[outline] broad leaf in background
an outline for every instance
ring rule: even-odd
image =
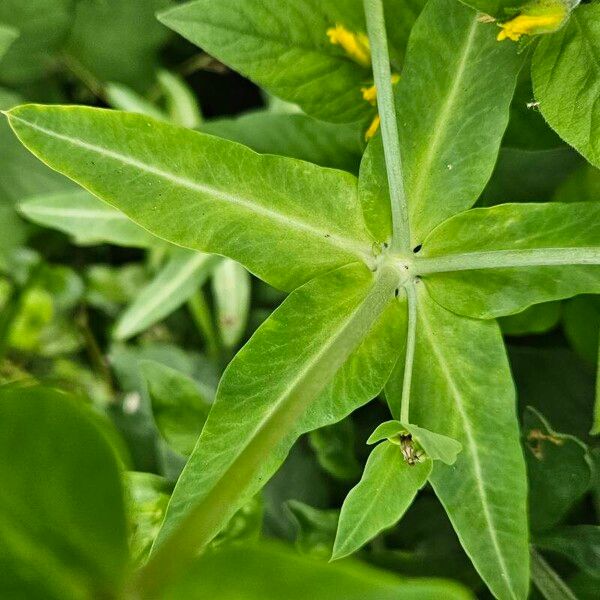
[[[202,124],[201,131],[244,144],[258,152],[281,155],[308,161],[322,166],[342,169],[354,173],[358,172],[358,168],[361,158],[363,143],[361,128],[355,125],[325,123],[302,114],[277,114],[266,111],[258,111],[232,119],[216,119]]]
[[[436,460],[430,479],[436,493],[444,506],[465,549],[480,574],[495,595],[502,599],[526,598],[528,585],[528,528],[526,518],[526,477],[515,412],[515,396],[508,363],[497,323],[468,319],[449,312],[430,298],[423,282],[418,287],[418,313],[415,358],[410,410],[410,420],[431,431],[453,438],[462,444],[462,449],[452,467]],[[395,376],[385,389],[388,400],[393,406],[400,404]]]
[[[586,163],[585,165],[573,172],[556,191],[553,200],[561,202],[573,202],[596,201],[600,201],[600,170]]]
[[[133,222],[124,214],[99,200],[84,190],[67,190],[55,193],[30,196],[19,204],[19,212],[30,220],[40,225],[60,230],[73,237],[74,243],[80,245],[92,245],[105,243],[128,247],[146,248],[162,244],[160,240]]]
[[[360,482],[350,491],[343,504],[340,515],[338,529],[333,550],[332,559],[340,559],[356,551],[382,531],[390,527],[399,521],[414,499],[419,489],[425,485],[432,468],[432,460],[426,458],[414,465],[409,465],[404,459],[401,449],[398,445],[386,440],[376,446],[370,455]]]
[[[180,249],[175,249],[171,254],[168,260],[151,282],[139,292],[139,294],[119,318],[115,326],[114,335],[115,339],[122,341],[134,336],[166,317],[188,300],[209,276],[220,258],[212,255]]]
[[[289,500],[286,504],[286,508],[290,514],[296,527],[295,548],[301,553],[328,560],[331,556],[339,518],[339,509],[317,509],[296,500]]]
[[[519,336],[546,333],[554,328],[559,324],[562,314],[562,304],[559,302],[548,302],[531,306],[523,311],[503,318],[499,321],[503,334],[508,335]]]
[[[177,484],[159,540],[158,554],[172,552],[168,533],[182,521],[195,531],[196,544],[207,543],[243,503],[251,498],[273,474],[301,433],[336,422],[375,396],[382,388],[396,359],[395,349],[402,336],[402,317],[398,304],[386,295],[396,286],[396,275],[385,268],[376,278],[362,265],[350,265],[320,277],[295,290],[260,328],[229,365],[221,381],[215,402],[196,448]],[[233,425],[244,422],[243,432]],[[195,502],[193,512],[189,512],[191,500]]]
[[[0,387],[0,454],[11,459],[0,462],[0,515],[0,566],[2,573],[0,592],[3,597],[36,600],[75,598],[83,600],[112,596],[123,580],[128,562],[127,534],[123,493],[117,459],[104,434],[95,424],[95,417],[68,395],[39,387],[13,387]]]
[[[249,274],[243,266],[229,259],[223,259],[215,267],[212,274],[212,287],[215,305],[216,317],[222,343],[226,349],[232,349],[240,342],[246,329],[250,306],[251,280]]]
[[[0,23],[0,61],[12,43],[18,38],[19,34],[18,30],[12,27],[7,26]]]
[[[458,584],[432,579],[402,580],[393,575],[356,562],[332,565],[306,557],[299,556],[283,546],[263,543],[257,546],[228,548],[221,551],[208,554],[201,558],[184,579],[161,596],[161,600],[202,600],[206,598],[218,598],[222,600],[280,600],[284,598],[288,600],[330,600],[337,597],[346,600],[424,600],[471,600],[472,596]]]
[[[573,506],[590,488],[592,480],[592,467],[587,448],[582,442],[573,436],[559,433],[552,430],[548,422],[536,411],[530,408],[524,413],[523,434],[527,448],[526,455],[530,488],[529,493],[529,503],[530,523],[532,531],[546,531],[558,524]]]
[[[155,235],[182,246],[227,256],[241,263],[264,280],[282,289],[291,289],[324,271],[362,259],[371,263],[371,240],[366,232],[356,193],[356,179],[351,175],[287,158],[257,154],[238,144],[156,121],[141,115],[87,108],[26,106],[10,113],[10,122],[21,139],[34,153],[42,154],[48,164],[75,179],[100,198],[116,207]],[[135,138],[128,132],[136,130]]]
[[[508,122],[510,104],[523,58],[517,55],[516,47],[496,43],[494,27],[478,21],[478,14],[465,6],[444,0],[432,0],[427,5],[414,27],[410,38],[405,66],[396,93],[406,192],[409,205],[412,247],[422,244],[426,235],[438,224],[454,214],[470,207],[482,191],[493,170],[502,137]]]
[[[3,0],[0,4],[0,22],[19,31],[19,37],[10,47],[0,63],[0,83],[9,85],[29,82],[41,76],[51,64],[53,52],[62,44],[73,22],[76,4],[76,0],[31,0],[27,2],[20,0]]]
[[[426,276],[427,287],[434,299],[450,310],[476,318],[491,318],[520,312],[532,304],[569,297],[579,294],[600,292],[600,203],[575,203],[569,204],[549,203],[545,204],[508,204],[465,212],[450,219],[435,229],[426,240],[419,255],[428,258],[444,256],[438,266],[446,271]]]
[[[600,91],[600,56],[598,52],[600,45],[600,4],[583,4],[575,10],[566,26],[561,31],[542,38],[536,49],[532,63],[532,75],[536,100],[540,102],[540,110],[552,128],[566,141],[573,146],[590,162],[600,168],[600,108],[598,102]]]
[[[208,415],[214,392],[205,386],[201,386],[191,378],[183,373],[155,361],[145,360],[140,363],[141,373],[145,379],[152,406],[152,410],[156,424],[162,436],[173,449],[185,456],[189,456],[192,452]]]
[[[76,4],[75,18],[71,32],[65,46],[66,60],[74,60],[101,81],[114,81],[132,86],[139,90],[143,90],[153,83],[158,62],[158,51],[167,39],[169,32],[155,18],[155,12],[171,5],[171,0],[119,0],[119,2],[109,2],[94,0],[79,0]]]

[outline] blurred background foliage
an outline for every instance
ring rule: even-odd
[[[172,247],[143,230],[38,161],[19,145],[4,119],[0,121],[0,383],[31,386],[38,383],[70,393],[72,402],[97,415],[125,472],[128,538],[134,563],[140,564],[148,553],[174,485],[210,408],[221,373],[235,352],[285,297],[233,262]],[[301,113],[298,108],[264,94],[253,84],[166,29],[155,18],[156,11],[170,4],[169,0],[1,0],[0,23],[20,32],[0,61],[0,108],[7,109],[23,101],[104,106],[141,112],[244,143],[258,151],[292,156],[357,173],[364,145],[361,126],[321,123]],[[502,320],[519,397],[524,449],[529,469],[532,542],[581,600],[597,598],[600,587],[600,476],[600,445],[590,434],[600,327],[600,298],[584,296],[537,306]],[[204,582],[206,595],[219,588],[220,598],[239,597],[220,588],[225,564],[246,579],[254,567],[269,560],[292,572],[325,578],[341,501],[359,478],[367,455],[366,437],[386,415],[385,404],[375,402],[336,425],[313,432],[299,441],[263,494],[239,512],[212,546],[222,548],[224,559],[210,558],[213,579]],[[600,174],[551,130],[533,104],[530,70],[524,67],[494,174],[479,201],[481,205],[533,201],[599,201]],[[380,536],[360,553],[360,559],[392,574],[447,577],[462,582],[483,599],[488,593],[467,559],[441,506],[426,488],[397,527]],[[295,547],[295,555],[271,547],[240,555],[236,544],[258,543],[259,538],[277,538]],[[34,409],[15,421],[24,431],[13,443],[24,447],[36,433]],[[199,597],[182,586],[174,597]],[[99,571],[115,572],[112,566],[97,564]],[[12,444],[6,452],[20,453]],[[382,590],[374,598],[388,598]]]

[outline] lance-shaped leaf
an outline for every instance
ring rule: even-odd
[[[452,311],[478,318],[491,318],[519,312],[532,304],[569,297],[579,294],[600,292],[600,203],[574,203],[570,204],[548,203],[544,204],[507,204],[485,209],[475,209],[453,217],[437,228],[424,243],[417,262],[419,272],[426,274],[427,288],[435,300]]]
[[[574,11],[567,25],[560,31],[552,35],[544,36],[537,47],[532,62],[532,76],[536,100],[540,102],[540,110],[552,128],[566,141],[573,146],[595,166],[600,167],[600,107],[598,100],[600,93],[600,4],[581,5]]]
[[[10,46],[17,38],[19,34],[17,29],[4,25],[0,22],[0,61]]]
[[[356,551],[382,531],[392,526],[399,521],[411,504],[420,488],[425,484],[432,468],[432,462],[429,458],[410,466],[404,459],[400,446],[385,440],[376,446],[369,457],[361,481],[348,493],[341,510],[337,533],[333,551],[333,559],[342,558]]]
[[[413,247],[420,245],[431,229],[450,216],[473,205],[492,173],[502,137],[508,122],[510,105],[523,58],[517,55],[515,46],[499,44],[495,41],[496,29],[492,26],[479,22],[477,13],[464,5],[444,0],[431,0],[415,24],[409,43],[406,61],[396,94],[406,192],[408,198]]]
[[[216,310],[217,323],[223,345],[227,348],[233,348],[242,339],[247,323],[250,306],[251,281],[250,276],[244,267],[232,260],[226,259],[218,264],[212,273],[212,286]]]
[[[321,273],[360,259],[371,262],[371,241],[366,231],[357,196],[356,179],[350,174],[322,168],[292,159],[258,154],[238,144],[154,120],[142,115],[80,107],[47,107],[28,105],[9,112],[9,121],[23,143],[44,162],[75,180],[98,197],[119,209],[152,233],[178,245],[234,258],[264,280],[282,289],[292,289]]]
[[[401,304],[394,299],[394,290],[398,283],[397,271],[384,267],[375,275],[361,265],[355,264],[331,272],[295,290],[259,329],[229,365],[219,386],[217,397],[198,443],[177,484],[159,540],[158,549],[145,577],[147,588],[153,588],[162,574],[158,565],[161,556],[180,556],[204,545],[224,526],[233,513],[256,493],[274,473],[300,434],[336,422],[372,398],[380,391],[394,364],[403,333],[404,315]],[[166,539],[179,524],[176,534]]]
[[[30,197],[19,204],[19,212],[32,221],[41,225],[59,230],[72,236],[77,245],[90,245],[107,243],[121,246],[145,248],[162,243],[161,241],[133,222],[124,214],[96,198],[85,190],[64,190],[66,191]]]
[[[372,106],[361,97],[361,89],[370,78],[370,54],[365,40],[354,58],[340,46],[331,42],[327,32],[339,24],[354,34],[358,23],[365,37],[361,2],[350,0],[230,0],[226,2],[215,2],[211,0],[196,0],[162,13],[159,18],[166,25],[274,94],[288,101],[299,104],[307,113],[320,119],[344,122],[360,120],[372,111]]]
[[[418,285],[418,314],[414,368],[411,393],[410,419],[419,426],[457,440],[463,445],[453,466],[435,461],[430,481],[447,512],[463,546],[478,571],[495,596],[501,600],[524,600],[527,595],[529,576],[525,462],[521,450],[515,410],[515,393],[500,331],[496,323],[469,319],[449,312],[432,300],[421,281]],[[393,390],[391,386],[385,390],[388,397]],[[393,404],[399,403],[398,398],[391,398]]]
[[[203,253],[177,249],[157,275],[139,294],[133,302],[120,317],[115,327],[114,336],[116,340],[125,340],[139,333],[169,315],[187,301],[214,269],[220,258]]]

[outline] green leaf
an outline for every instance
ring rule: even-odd
[[[104,93],[106,100],[111,107],[119,110],[141,114],[163,121],[169,121],[169,117],[158,107],[143,96],[128,86],[115,82],[110,82],[105,86]]]
[[[124,214],[100,201],[88,192],[81,190],[66,191],[30,196],[19,204],[19,212],[30,220],[40,225],[56,229],[72,236],[77,245],[94,245],[106,243],[120,246],[146,248],[160,244],[161,241],[130,220]]]
[[[462,449],[452,467],[436,460],[430,481],[445,508],[464,548],[481,576],[498,599],[526,599],[529,577],[525,466],[520,446],[515,411],[515,395],[509,367],[499,329],[497,323],[467,319],[447,311],[430,298],[421,282],[418,286],[418,313],[415,356],[411,395],[410,420],[420,426],[452,438],[462,443]],[[400,403],[395,394],[396,382],[386,388],[386,394],[393,405]]]
[[[570,344],[579,355],[591,365],[596,365],[598,357],[598,341],[600,337],[600,297],[593,295],[582,295],[574,298],[564,303],[563,316],[563,324],[564,332]]]
[[[515,46],[496,43],[496,29],[488,24],[480,23],[476,12],[459,3],[442,0],[431,0],[417,21],[410,38],[406,61],[396,94],[406,192],[409,204],[412,248],[422,243],[431,229],[449,217],[473,205],[491,175],[508,121],[510,105],[523,58],[517,55]]]
[[[296,500],[289,500],[285,506],[291,515],[296,527],[296,534],[295,547],[301,553],[328,560],[331,556],[336,533],[339,516],[339,509],[327,510],[317,509]]]
[[[39,387],[0,387],[0,454],[11,459],[0,461],[0,538],[1,597],[25,598],[29,600],[90,599],[112,596],[123,581],[128,560],[127,536],[123,495],[117,459],[104,434],[96,425],[96,418],[67,395]]]
[[[316,455],[319,465],[328,473],[337,479],[344,481],[354,481],[360,476],[361,468],[354,453],[355,439],[355,432],[352,420],[348,418],[332,425],[314,430],[309,433],[309,442]]]
[[[536,547],[554,552],[562,555],[592,576],[597,576],[600,571],[600,525],[576,525],[561,527],[535,537],[534,542]]]
[[[535,305],[534,305],[519,313],[505,317],[500,320],[500,324],[503,334],[517,336],[546,333],[554,328],[559,324],[562,314],[562,303],[558,302],[549,302]]]
[[[219,258],[207,254],[179,249],[175,251],[153,280],[141,290],[133,302],[122,314],[115,325],[114,336],[117,340],[125,340],[143,331],[169,315],[182,305],[198,288],[210,274]]]
[[[0,63],[0,82],[9,85],[17,85],[30,82],[44,75],[51,65],[52,54],[63,42],[72,24],[75,10],[75,0],[32,0],[25,2],[18,0],[2,0],[0,7],[0,23],[18,30],[20,35],[11,45]]]
[[[92,0],[78,0],[75,20],[64,50],[80,67],[85,69],[100,81],[113,81],[131,86],[138,90],[143,90],[153,83],[158,62],[158,51],[167,40],[169,32],[156,20],[155,12],[171,5],[171,0],[121,0],[117,3]]]
[[[587,164],[572,173],[556,191],[553,200],[561,202],[575,202],[600,201],[600,170]]]
[[[532,62],[532,74],[535,96],[539,102],[542,113],[552,128],[566,141],[574,147],[589,161],[596,166],[600,166],[600,131],[598,124],[600,117],[600,108],[597,101],[600,90],[600,56],[597,51],[600,44],[600,6],[593,4],[579,6],[573,13],[567,25],[561,30],[552,35],[544,36],[537,47]]]
[[[344,25],[348,31],[365,33],[361,1],[347,0],[338,3],[332,0],[231,0],[225,3],[208,0],[196,0],[162,13],[158,18],[166,25],[280,98],[300,105],[305,112],[317,118],[337,122],[348,122],[361,120],[373,112],[372,106],[362,98],[361,89],[370,78],[369,54],[361,64],[350,57],[341,47],[330,42],[327,31],[339,24]]]
[[[431,460],[426,459],[411,466],[404,460],[400,446],[385,441],[375,447],[368,460],[361,480],[349,493],[342,507],[332,558],[340,559],[356,551],[382,531],[392,526],[399,521],[414,499],[418,491],[426,482],[432,468]]]
[[[451,438],[425,429],[412,424],[404,424],[405,429],[409,431],[412,436],[423,448],[428,456],[433,460],[440,460],[446,464],[451,465],[455,463],[457,456],[462,451],[462,444]]]
[[[0,22],[0,62],[3,56],[9,48],[12,43],[18,38],[19,34],[18,30],[12,27],[4,25]]]
[[[356,192],[356,179],[349,174],[325,169],[291,159],[257,154],[237,144],[156,121],[140,115],[80,107],[56,107],[24,106],[9,112],[9,120],[23,143],[49,165],[67,175],[156,235],[181,246],[227,256],[243,264],[252,272],[276,287],[291,289],[321,273],[361,259],[372,264],[371,241],[366,232]]]
[[[398,421],[392,420],[380,424],[367,439],[367,444],[374,444],[383,440],[389,440],[406,432],[404,425]]]
[[[491,318],[520,312],[532,304],[571,297],[581,293],[600,293],[600,203],[507,204],[483,209],[475,209],[453,217],[440,226],[427,238],[419,255],[419,267],[424,274],[430,269],[426,262],[431,261],[431,271],[439,271],[425,276],[428,289],[435,300],[450,310],[476,318]]]
[[[246,329],[250,305],[251,282],[249,273],[239,264],[229,259],[224,259],[217,264],[212,275],[212,285],[216,314],[221,340],[225,348],[233,348],[239,343]]]
[[[556,572],[534,548],[531,552],[531,562],[532,580],[543,596],[547,600],[578,600],[563,580]]]
[[[141,374],[145,379],[152,405],[152,410],[156,424],[162,436],[173,449],[185,456],[189,456],[192,452],[208,415],[213,393],[208,389],[203,389],[191,378],[181,372],[151,360],[145,360],[140,363]]]
[[[159,84],[165,97],[165,101],[167,112],[171,121],[176,124],[190,128],[198,128],[202,123],[202,114],[196,98],[193,91],[181,77],[165,70],[160,70],[157,76]]]
[[[258,492],[279,466],[299,434],[336,422],[378,394],[387,378],[396,359],[396,349],[402,336],[403,312],[394,297],[397,275],[394,269],[382,268],[376,277],[362,265],[350,265],[314,280],[294,291],[259,329],[229,365],[221,381],[216,399],[197,446],[177,484],[154,557],[145,576],[145,589],[154,590],[162,576],[159,570],[161,556],[187,556],[192,549],[202,547],[218,532],[237,509]],[[169,539],[165,539],[179,523],[182,527]],[[181,535],[186,535],[187,548],[183,547]]]
[[[355,125],[325,123],[301,114],[277,114],[266,111],[258,111],[232,119],[216,119],[202,124],[201,131],[243,144],[260,153],[275,154],[308,161],[322,166],[342,169],[353,173],[358,172],[363,146],[361,128]]]
[[[338,597],[347,600],[425,600],[470,600],[473,596],[456,583],[430,579],[402,580],[388,572],[350,561],[333,565],[318,560],[300,556],[280,545],[262,544],[249,547],[234,547],[205,555],[190,571],[188,575],[162,596],[160,600],[202,600],[206,598],[218,598],[222,600],[280,600],[284,598],[288,600],[331,600]]]
[[[529,484],[529,503],[530,523],[532,531],[545,531],[558,524],[573,506],[590,489],[592,478],[592,467],[586,446],[574,436],[562,434],[552,430],[549,423],[534,409],[528,408],[524,416],[523,430],[527,448],[526,456],[528,468]]]

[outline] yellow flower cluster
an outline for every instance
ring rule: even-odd
[[[348,55],[359,64],[365,67],[369,67],[371,63],[371,55],[368,37],[363,33],[355,33],[351,32],[341,25],[337,24],[335,27],[329,28],[326,32],[330,42],[332,44],[341,46]]]
[[[522,35],[531,35],[539,33],[546,33],[545,29],[549,27],[551,31],[559,27],[562,23],[564,16],[556,14],[546,16],[542,15],[534,16],[524,15],[520,15],[507,22],[500,25],[502,29],[498,35],[496,40],[500,41],[507,39],[518,41]]]

